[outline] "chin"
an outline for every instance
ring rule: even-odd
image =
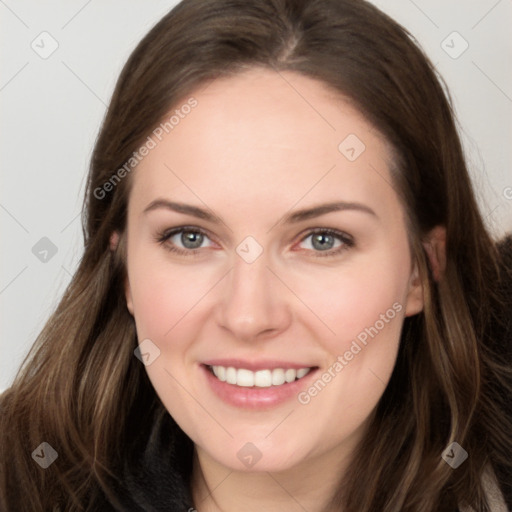
[[[267,434],[262,434],[259,428],[259,434],[255,435],[255,429],[248,429],[246,435],[240,434],[231,439],[216,443],[209,437],[207,445],[203,444],[205,451],[218,463],[234,471],[249,472],[279,472],[286,471],[302,463],[308,457],[308,451],[302,439],[293,439],[286,433],[282,432],[273,439]]]

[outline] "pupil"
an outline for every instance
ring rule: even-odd
[[[314,238],[313,239],[312,244],[315,249],[323,250],[330,249],[334,240],[332,236],[330,235],[321,234],[317,234],[312,237]]]
[[[181,236],[181,241],[184,247],[191,249],[199,248],[201,245],[203,240],[203,236],[201,233],[193,232],[184,232]]]

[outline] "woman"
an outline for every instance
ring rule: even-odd
[[[185,0],[163,18],[136,48],[122,72],[94,150],[85,205],[85,252],[75,276],[12,387],[1,398],[1,510],[195,510],[422,511],[500,511],[511,505],[511,370],[503,312],[507,277],[495,245],[484,227],[471,187],[450,104],[431,64],[402,28],[370,4],[356,0],[317,0],[213,1]]]

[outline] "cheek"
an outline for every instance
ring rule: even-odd
[[[192,266],[179,268],[171,265],[165,259],[165,255],[161,258],[152,260],[150,264],[141,264],[147,260],[141,250],[140,254],[134,253],[129,268],[129,278],[137,330],[140,336],[151,338],[164,341],[172,335],[172,331],[190,314],[196,311],[195,307],[208,292],[212,285],[203,271],[198,279],[198,273]]]
[[[379,258],[371,257],[355,260],[354,264],[345,266],[325,272],[309,273],[307,279],[301,278],[301,283],[297,293],[325,325],[322,338],[329,353],[336,354],[348,349],[351,342],[359,337],[362,342],[369,336],[368,329],[375,333],[375,328],[383,334],[382,339],[398,338],[403,314],[409,273],[403,270],[408,268],[408,261],[398,261],[391,257],[385,258],[381,251]]]
[[[320,438],[324,436],[321,425],[331,425],[330,433],[336,440],[347,436],[362,424],[369,416],[383,394],[395,365],[405,310],[403,303],[403,286],[398,286],[399,279],[394,275],[368,271],[363,275],[354,274],[342,275],[333,283],[333,292],[325,295],[321,301],[318,297],[315,305],[322,314],[322,318],[336,334],[329,333],[326,329],[320,341],[327,355],[327,359],[316,381],[299,395],[299,403],[303,404],[317,420]]]
[[[197,318],[201,313],[201,300],[212,286],[202,272],[201,279],[197,279],[197,273],[190,269],[174,269],[168,262],[158,262],[153,260],[151,264],[146,264],[151,256],[144,257],[143,251],[133,251],[129,267],[129,276],[137,334],[140,343],[147,338],[159,348],[159,355],[145,369],[155,391],[173,417],[178,418],[186,423],[188,435],[193,435],[197,427],[194,418],[200,417],[204,413],[183,386],[196,396],[196,394],[189,380],[187,360],[189,345],[201,323]]]
[[[354,264],[333,271],[328,278],[319,273],[312,275],[301,285],[304,300],[329,328],[322,328],[317,320],[314,328],[318,339],[327,354],[327,360],[317,382],[301,396],[302,404],[315,400],[315,414],[321,415],[326,411],[331,411],[335,423],[356,424],[367,416],[378,402],[389,380],[395,364],[405,312],[405,300],[409,274],[407,270],[410,265],[406,249],[402,257],[393,250],[381,250],[363,259],[354,259]]]

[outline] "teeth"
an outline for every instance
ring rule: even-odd
[[[305,376],[310,372],[311,368],[302,368],[298,370],[277,368],[272,370],[267,369],[254,372],[246,369],[237,369],[233,367],[213,366],[212,369],[215,376],[220,380],[227,383],[244,387],[262,387],[279,386],[286,383],[290,383]]]
[[[285,371],[282,369],[276,369],[272,371],[272,385],[276,386],[284,384],[286,382],[285,377]]]
[[[287,369],[285,372],[285,379],[287,383],[294,381],[297,375],[297,373],[295,369]]]
[[[303,377],[308,373],[309,373],[309,368],[304,368],[297,370],[297,378],[299,379]]]
[[[272,384],[272,371],[270,370],[261,370],[254,373],[254,385],[257,387],[270,387]],[[240,369],[239,372],[241,371]]]
[[[226,369],[226,382],[230,384],[236,384],[237,380],[237,372],[235,368],[231,367],[230,367]]]
[[[244,369],[238,369],[236,375],[236,385],[246,387],[250,387],[254,386],[255,377],[254,373],[248,370]]]
[[[217,376],[219,380],[224,381],[226,381],[226,368],[221,366],[217,366],[216,368],[217,368],[216,376]]]

